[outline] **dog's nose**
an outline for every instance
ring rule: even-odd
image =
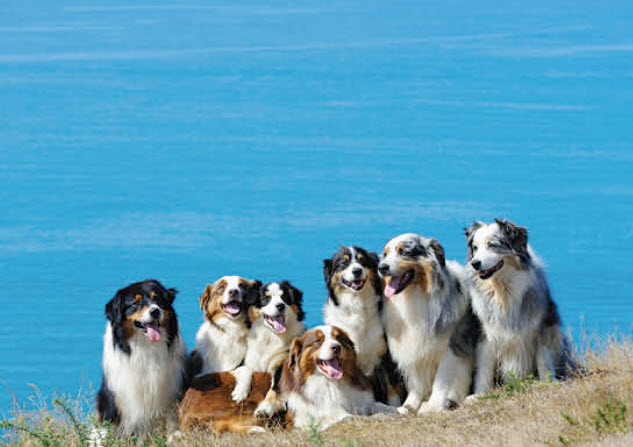
[[[341,350],[341,346],[339,345],[335,345],[331,348],[333,352],[333,353],[338,356],[339,355]]]
[[[379,273],[382,275],[386,275],[389,271],[389,267],[387,264],[383,263],[381,263],[378,268]]]
[[[281,312],[283,312],[285,308],[285,304],[283,303],[277,303],[276,306],[277,310]]]
[[[479,270],[481,267],[481,261],[477,260],[474,260],[470,262],[472,266],[475,270]]]
[[[161,314],[161,313],[160,309],[156,307],[150,311],[150,316],[154,319],[159,319]]]
[[[228,291],[229,297],[234,298],[236,298],[238,295],[238,290],[236,289],[231,289]]]
[[[352,271],[353,276],[357,278],[361,276],[363,271],[362,268],[357,268],[359,267],[355,268]]]

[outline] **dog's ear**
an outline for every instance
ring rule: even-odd
[[[527,229],[519,226],[507,220],[495,219],[495,221],[509,242],[514,251],[518,253],[523,253],[527,251],[527,246],[528,236]]]
[[[292,343],[289,356],[288,363],[290,370],[294,370],[297,365],[298,365],[303,345],[301,338],[295,338]]]
[[[200,309],[204,311],[207,307],[209,302],[211,299],[214,285],[211,284],[206,286],[199,299],[200,305]]]
[[[438,262],[442,268],[444,268],[446,264],[445,255],[444,249],[437,239],[432,239],[429,245],[429,246],[433,251],[434,252]]]
[[[302,308],[302,304],[303,292],[291,284],[287,280],[283,280],[280,285],[283,290],[286,290],[289,295],[290,299],[290,303],[296,306],[297,310],[297,319],[300,321],[304,320],[305,314]]]
[[[123,295],[121,291],[118,291],[114,297],[106,304],[105,309],[105,315],[108,320],[114,325],[120,324],[123,318],[123,314],[122,305]]]
[[[328,295],[328,299],[330,299],[334,304],[338,306],[338,301],[335,293],[331,285],[331,283],[333,272],[333,262],[329,259],[323,259],[323,273],[327,291]]]
[[[175,299],[178,292],[178,290],[174,288],[170,288],[168,289],[167,290],[167,297],[170,305],[172,305]]]
[[[253,305],[256,303],[260,295],[260,291],[262,287],[262,282],[258,280],[251,280],[245,290],[243,302],[246,307]]]
[[[476,230],[483,226],[483,222],[479,221],[474,221],[472,225],[469,227],[465,227],[464,230],[464,234],[467,241],[471,239],[472,236]]]

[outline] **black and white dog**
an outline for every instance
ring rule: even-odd
[[[481,321],[483,328],[483,335],[477,346],[477,369],[474,385],[475,394],[485,393],[507,374],[520,378],[533,374],[542,380],[561,378],[566,374],[567,367],[573,365],[568,342],[561,330],[561,320],[556,306],[551,297],[543,266],[529,245],[527,230],[509,221],[496,219],[493,223],[476,222],[464,231],[467,241],[468,280],[474,311]]]
[[[242,402],[248,395],[251,389],[252,372],[268,372],[272,377],[272,384],[264,399],[255,410],[254,417],[269,418],[285,409],[285,403],[279,392],[279,382],[283,365],[289,354],[291,344],[294,339],[301,336],[305,331],[303,320],[305,315],[302,306],[302,292],[287,281],[268,283],[260,287],[259,294],[255,296],[251,295],[247,296],[247,310],[251,328],[247,337],[247,348],[243,365],[231,372],[237,381],[232,394],[234,402]]]
[[[156,429],[164,429],[169,435],[178,429],[177,403],[184,386],[185,372],[186,348],[179,332],[177,317],[172,306],[177,290],[165,288],[158,280],[147,280],[131,284],[120,290],[107,304],[105,310],[107,321],[103,342],[103,382],[96,398],[97,419],[101,422],[108,421],[115,427],[117,435],[146,437]],[[93,444],[99,444],[103,433],[92,433]]]
[[[357,363],[363,374],[370,379],[376,400],[398,406],[401,404],[400,394],[404,394],[401,380],[389,355],[384,331],[380,315],[382,307],[382,282],[378,274],[379,259],[377,254],[356,246],[342,247],[331,258],[323,260],[323,270],[328,296],[323,311],[325,324],[338,327],[344,331],[353,342],[357,355]]]
[[[461,403],[470,389],[475,347],[479,326],[470,308],[469,299],[464,281],[464,268],[454,261],[446,261],[443,248],[437,240],[410,233],[392,238],[385,246],[378,269],[386,284],[384,291],[385,299],[382,316],[390,352],[404,378],[408,394],[404,404],[398,409],[401,414],[445,410]]]

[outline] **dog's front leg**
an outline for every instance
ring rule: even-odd
[[[250,393],[252,381],[252,372],[249,368],[245,366],[241,366],[230,372],[235,377],[236,383],[231,395],[233,400],[238,403],[242,402],[248,395]]]
[[[540,345],[538,348],[536,355],[536,363],[539,380],[544,381],[556,381],[556,371],[554,357],[555,359],[555,352],[546,346]]]
[[[410,413],[414,413],[418,411],[422,402],[422,396],[420,392],[416,389],[411,389],[408,394],[406,399],[403,405],[397,408],[398,413],[405,415]]]
[[[494,349],[490,342],[485,339],[478,343],[476,354],[476,372],[474,382],[474,395],[482,395],[489,391],[493,387],[494,379],[495,365],[496,359]]]

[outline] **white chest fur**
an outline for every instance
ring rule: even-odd
[[[134,335],[129,341],[131,351],[129,355],[114,347],[111,327],[108,323],[104,337],[103,370],[108,386],[114,395],[121,417],[120,431],[126,435],[134,433],[138,435],[146,434],[152,431],[158,419],[169,418],[176,410],[176,405],[183,378],[186,349],[179,333],[169,350],[165,341],[152,342],[140,334]]]
[[[235,322],[226,317],[216,322],[217,326],[206,321],[201,326],[196,335],[196,350],[203,360],[203,366],[200,374],[204,374],[216,372],[233,370],[241,364],[245,357],[247,348],[246,339],[248,331],[243,322]]]
[[[304,332],[304,325],[300,322],[289,322],[287,331],[283,334],[275,334],[272,330],[268,328],[265,322],[260,317],[252,326],[247,338],[247,350],[244,363],[251,371],[256,371],[273,373],[275,369],[281,365],[287,357],[292,340]]]

